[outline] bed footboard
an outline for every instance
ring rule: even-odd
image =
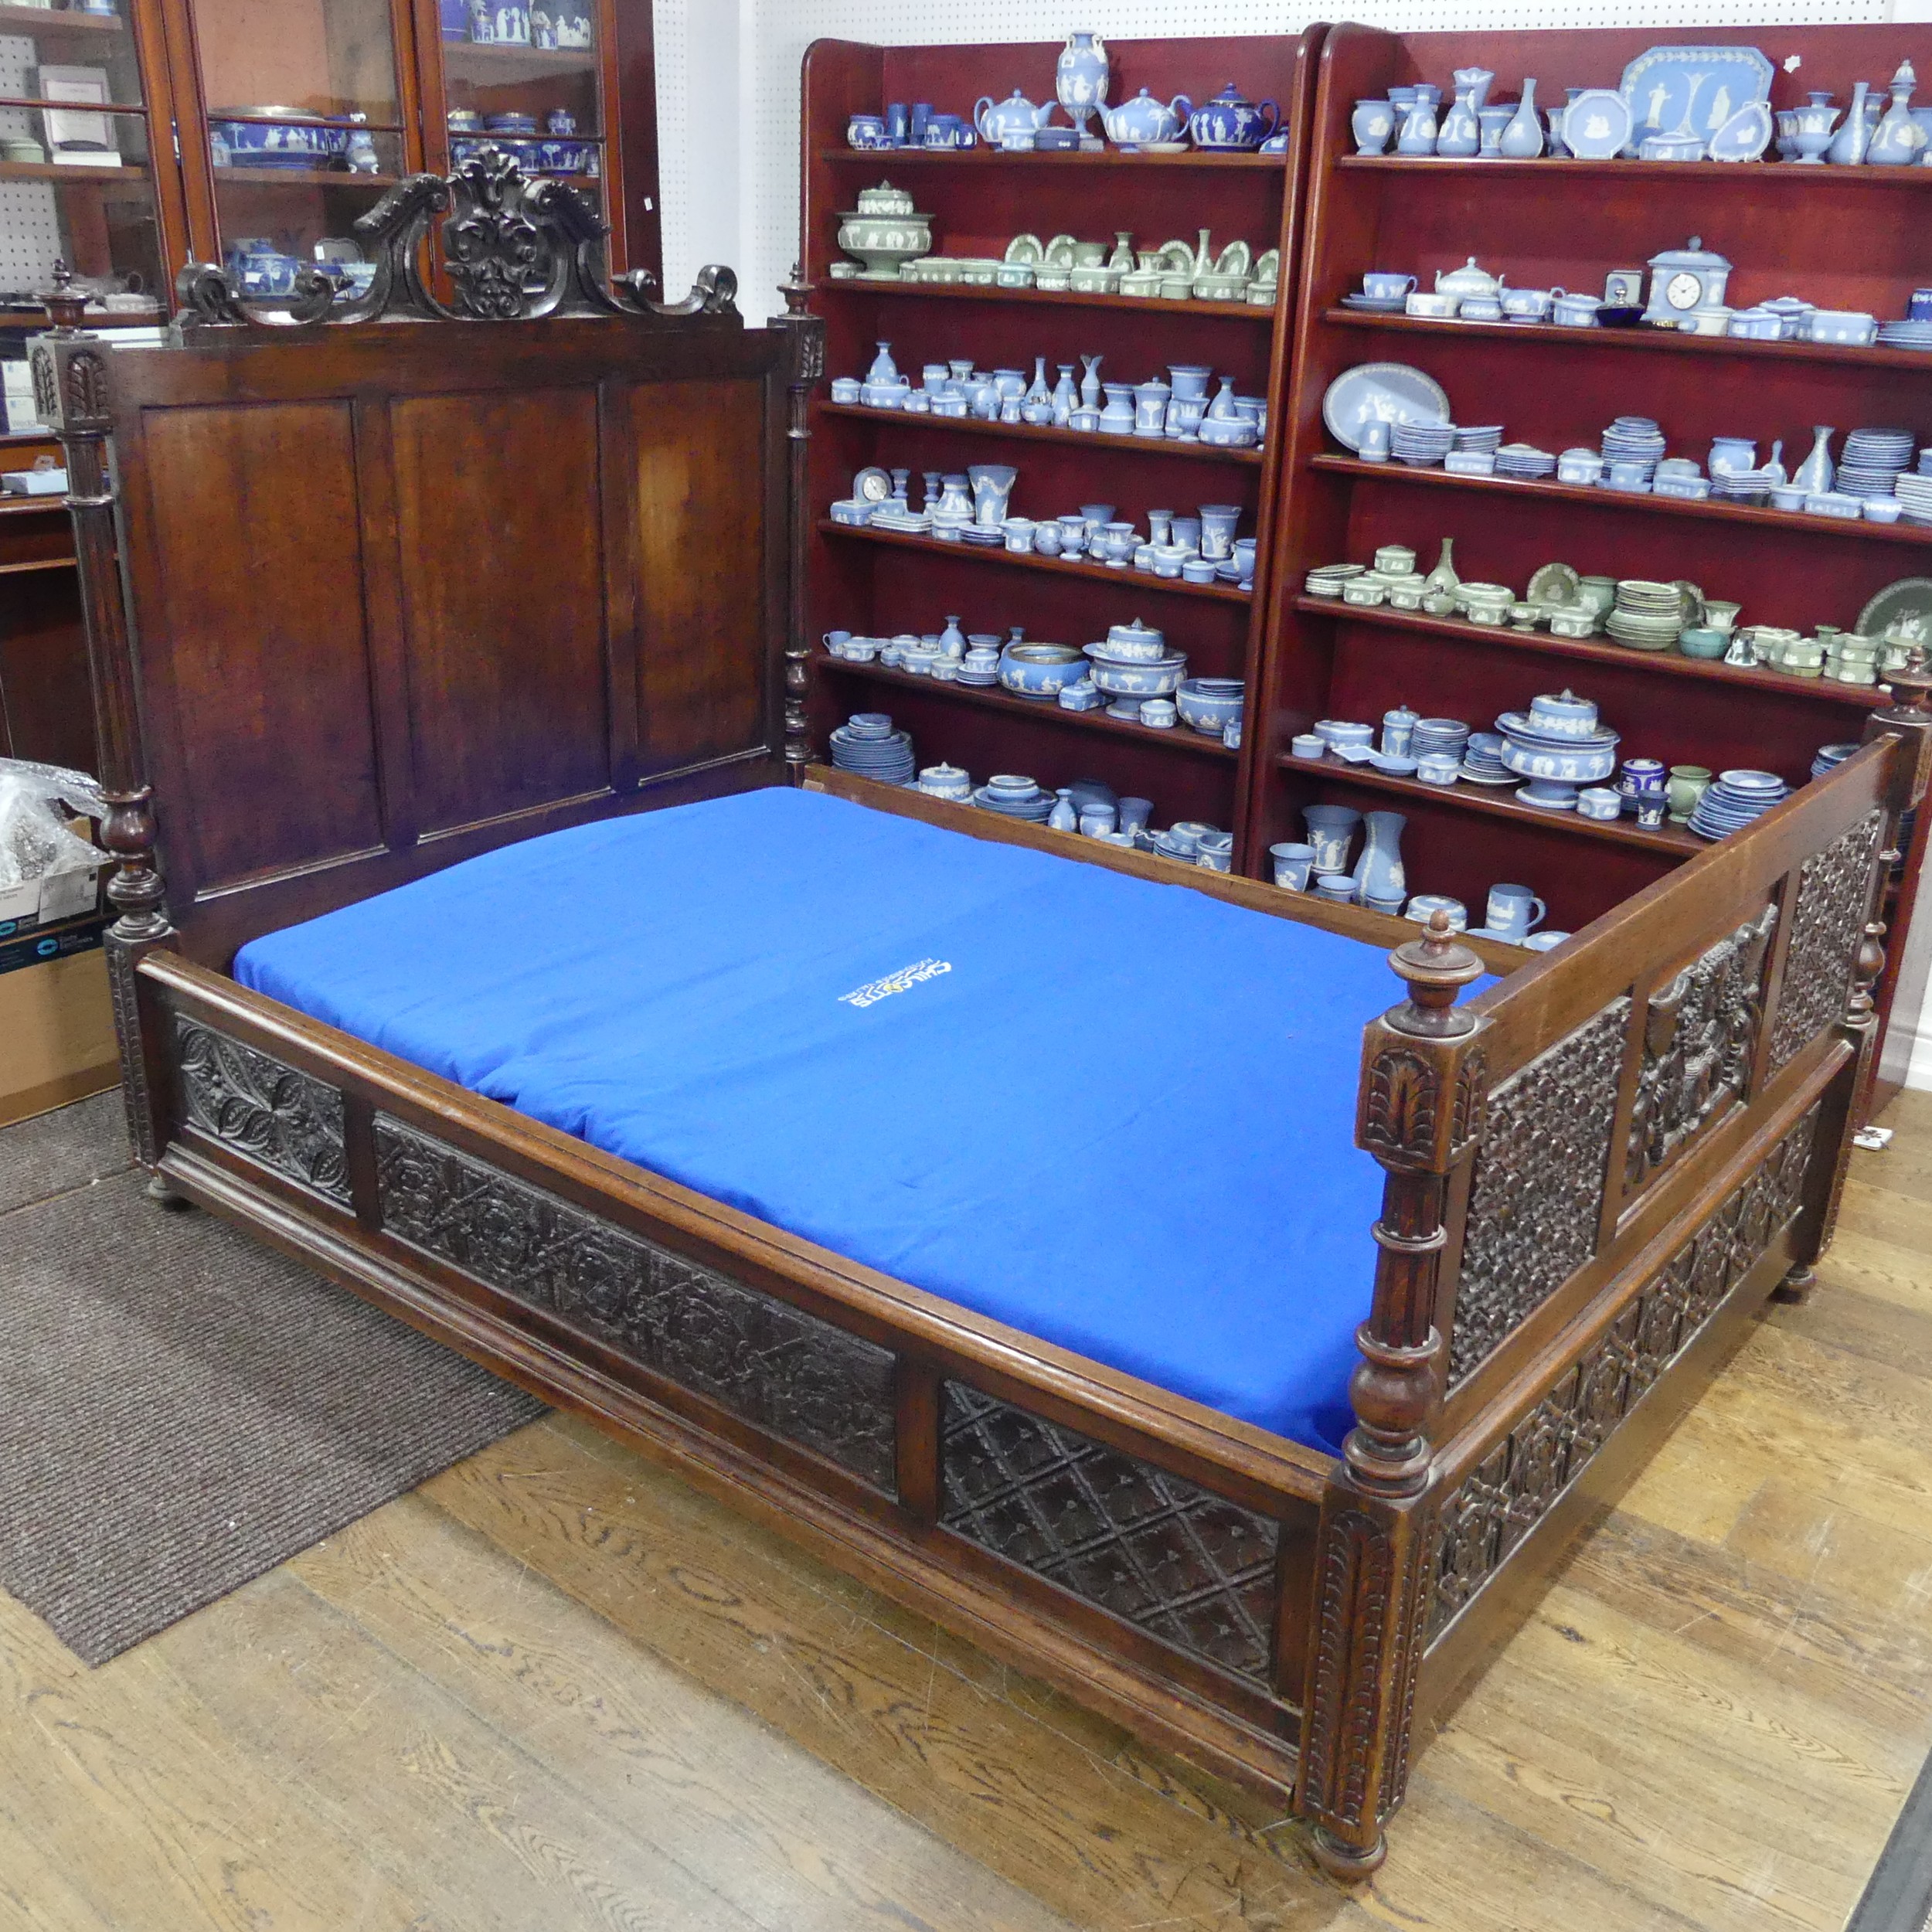
[[[1385,1821],[1401,1801],[1417,1710],[1437,1710],[1508,1637],[1574,1526],[1604,1505],[1699,1389],[1769,1293],[1804,1293],[1834,1223],[1875,1029],[1871,989],[1885,963],[1876,909],[1903,815],[1925,794],[1932,755],[1932,685],[1902,677],[1896,708],[1873,715],[1865,749],[1835,773],[1462,1009],[1451,1003],[1479,964],[1442,927],[1393,955],[1410,998],[1367,1030],[1357,1138],[1387,1171],[1376,1295],[1352,1393],[1358,1420],[1323,1505],[1300,1808],[1315,1823],[1318,1854],[1337,1876],[1361,1877],[1381,1862]]]

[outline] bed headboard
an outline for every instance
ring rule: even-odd
[[[645,301],[638,278],[609,288],[594,270],[604,230],[568,189],[527,183],[509,155],[486,148],[451,177],[405,180],[356,226],[376,272],[366,293],[347,302],[313,269],[270,308],[258,306],[219,268],[185,270],[179,345],[117,351],[78,328],[80,304],[66,301],[32,352],[42,406],[66,445],[103,761],[122,920],[169,921],[189,956],[225,969],[240,942],[497,845],[586,819],[785,777],[784,653],[800,650],[793,572],[804,394],[822,359],[821,326],[801,309],[759,331],[743,327],[730,270],[710,268],[681,304]]]

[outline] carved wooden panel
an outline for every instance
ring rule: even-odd
[[[250,876],[371,849],[383,840],[358,523],[356,460],[346,401],[152,410],[145,418],[146,461],[152,478],[152,531],[162,582],[139,641],[145,671],[169,687],[174,707],[191,725],[179,736],[180,768],[173,768],[169,735],[150,733],[165,812],[162,849],[177,900]],[[291,585],[335,586],[328,597],[287,594]],[[298,747],[301,783],[289,782],[292,747]]]
[[[343,1101],[340,1093],[319,1080],[182,1015],[175,1023],[181,1097],[185,1118],[195,1128],[261,1166],[346,1206],[350,1198],[345,1148]]]
[[[1304,1783],[1313,1809],[1348,1825],[1360,1822],[1366,1807],[1372,1749],[1382,1711],[1379,1691],[1383,1648],[1400,1634],[1392,1627],[1390,1597],[1394,1580],[1394,1549],[1379,1523],[1362,1512],[1351,1509],[1338,1515],[1325,1532],[1316,1613],[1319,1634],[1307,1730],[1308,1764]]]
[[[816,1451],[889,1494],[895,1488],[893,1356],[889,1351],[619,1227],[378,1113],[376,1120],[378,1194],[382,1227],[502,1291],[553,1313],[757,1425]]]
[[[1275,1608],[1277,1524],[1113,1448],[954,1382],[945,1384],[942,1432],[943,1523],[963,1536],[1205,1662],[1267,1686]]]
[[[1634,1192],[1745,1096],[1762,1021],[1764,975],[1778,911],[1771,904],[1754,920],[1737,928],[1648,998],[1643,1050],[1626,1154],[1625,1186]]]
[[[1539,1522],[1670,1365],[1695,1339],[1727,1297],[1798,1212],[1820,1109],[1815,1106],[1681,1248],[1544,1399],[1444,1502],[1430,1634],[1439,1634]]]
[[[1844,1017],[1869,905],[1883,816],[1876,810],[1804,864],[1774,1026],[1770,1063],[1773,1071],[1783,1066],[1814,1038]]]
[[[1596,1252],[1630,1002],[1621,997],[1492,1090],[1472,1182],[1451,1345],[1451,1379],[1461,1380]]]

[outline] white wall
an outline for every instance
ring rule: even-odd
[[[744,312],[755,320],[783,307],[776,293],[798,250],[800,63],[812,39],[834,36],[885,43],[1057,41],[1076,26],[1124,38],[1298,32],[1313,18],[1346,18],[1393,29],[1492,29],[1512,30],[1638,25],[1675,31],[1734,24],[1818,25],[1932,19],[1932,0],[1354,0],[1345,8],[1280,4],[1277,0],[656,0],[667,286],[679,294],[706,261],[727,261],[739,271]],[[988,77],[1002,93],[1010,77]]]

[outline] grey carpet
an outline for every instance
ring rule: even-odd
[[[132,1164],[121,1091],[117,1089],[22,1122],[0,1132],[0,1214],[52,1195],[129,1168]]]
[[[0,1133],[0,1172],[9,1196],[30,1202],[0,1214],[0,1582],[90,1665],[104,1662],[544,1413],[543,1404],[203,1213],[168,1213],[148,1201],[140,1172],[112,1172],[123,1128],[117,1096],[110,1114],[95,1101]],[[42,1184],[64,1174],[65,1192]]]
[[[1928,1756],[1860,1901],[1847,1923],[1846,1932],[1927,1932],[1932,1927],[1932,1757]]]

